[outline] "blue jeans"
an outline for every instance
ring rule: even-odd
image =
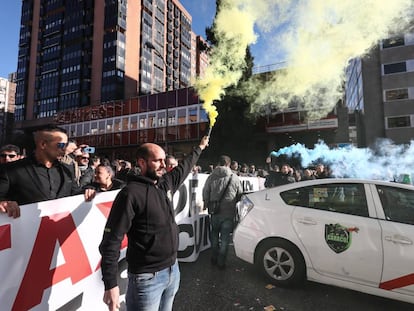
[[[219,214],[215,214],[211,216],[211,222],[212,226],[211,235],[212,260],[216,262],[218,266],[224,266],[226,261],[228,250],[229,245],[231,241],[230,235],[233,230],[234,223],[233,218],[229,216],[224,216]]]
[[[127,311],[171,311],[172,309],[174,298],[179,288],[180,274],[178,263],[176,260],[176,263],[170,267],[154,273],[148,273],[136,274],[128,273],[128,286],[126,296]]]

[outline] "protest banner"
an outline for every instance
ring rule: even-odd
[[[53,310],[63,311],[76,310],[108,310],[102,300],[104,289],[101,279],[100,263],[101,259],[98,248],[112,203],[119,190],[99,193],[92,202],[85,202],[82,195],[25,205],[21,206],[21,217],[14,219],[4,214],[0,214],[0,281],[0,311]],[[210,247],[209,235],[210,229],[209,217],[202,209],[202,188],[208,175],[200,173],[196,176],[189,176],[174,196],[174,207],[176,215],[176,221],[180,229],[178,259],[185,262],[196,261],[201,251]],[[124,258],[127,242],[126,237],[122,243],[119,267],[119,284],[122,300],[124,297],[126,286],[126,263]],[[242,178],[246,192],[259,190],[260,182],[255,178]]]

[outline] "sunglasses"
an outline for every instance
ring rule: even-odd
[[[60,149],[65,149],[67,147],[67,143],[59,142],[61,143],[57,143],[57,148]]]
[[[1,159],[2,158],[4,158],[8,157],[12,159],[16,157],[18,155],[14,154],[0,154]]]
[[[89,160],[89,157],[81,157],[82,160]]]

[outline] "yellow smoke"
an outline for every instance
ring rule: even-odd
[[[204,101],[203,107],[209,115],[210,127],[214,126],[218,114],[216,108],[213,104],[215,100],[219,100],[224,94],[227,87],[234,85],[238,82],[241,77],[243,69],[245,66],[245,57],[246,47],[255,42],[256,38],[254,31],[254,20],[249,12],[250,8],[243,3],[246,1],[225,0],[222,5],[222,9],[217,13],[215,21],[215,33],[218,44],[214,47],[210,56],[210,64],[207,69],[203,78],[196,81],[195,86],[201,99]]]
[[[381,39],[386,38],[406,27],[408,21],[413,19],[413,0],[382,1],[374,0],[349,0],[345,1],[329,0],[308,0],[306,1],[290,1],[282,11],[289,12],[289,23],[272,39],[280,44],[279,48],[284,50],[287,62],[286,70],[274,76],[262,89],[253,106],[253,111],[258,111],[270,103],[273,109],[284,109],[296,100],[307,110],[310,118],[317,119],[324,116],[331,111],[342,96],[343,91],[344,71],[350,59],[364,55]],[[281,20],[287,20],[285,15]]]
[[[252,81],[247,91],[256,93],[251,112],[260,112],[270,108],[276,110],[284,109],[296,102],[308,111],[310,118],[316,119],[324,116],[332,110],[343,94],[344,71],[350,59],[364,55],[382,39],[389,37],[404,29],[414,18],[414,0],[404,0],[383,1],[375,0],[236,0],[226,0],[215,20],[215,29],[218,40],[210,59],[210,65],[204,78],[196,82],[196,87],[204,104],[204,108],[208,113],[212,127],[218,114],[212,102],[220,99],[228,86],[237,84],[245,67],[244,59],[246,47],[256,41],[255,29],[260,31],[266,42],[270,43],[268,59],[269,64],[280,62],[280,58],[272,59],[272,55],[284,55],[286,62],[286,68],[276,74],[263,85]]]

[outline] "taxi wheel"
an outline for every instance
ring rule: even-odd
[[[286,240],[281,240],[271,240],[267,241],[259,247],[255,263],[257,267],[269,282],[278,286],[282,286],[286,287],[299,285],[304,282],[306,275],[306,269],[304,260],[302,255],[298,248]]]

